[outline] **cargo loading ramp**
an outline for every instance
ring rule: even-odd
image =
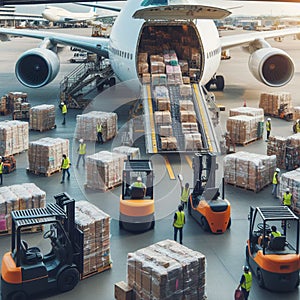
[[[217,137],[212,119],[212,112],[207,103],[206,97],[201,87],[197,84],[191,84],[191,96],[188,97],[193,103],[198,127],[198,131],[201,135],[202,141],[202,149],[186,149],[184,143],[184,136],[181,129],[181,123],[179,115],[179,104],[180,98],[178,85],[168,85],[167,87],[169,91],[170,101],[170,108],[173,133],[177,141],[177,145],[176,149],[168,150],[164,150],[161,146],[159,129],[155,121],[155,117],[154,115],[157,108],[153,91],[153,87],[149,84],[144,84],[142,87],[142,99],[141,97],[144,112],[143,117],[144,119],[145,145],[147,153],[161,153],[196,152],[200,150],[208,151],[212,153],[220,153],[220,145],[219,140]]]

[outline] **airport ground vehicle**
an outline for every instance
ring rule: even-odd
[[[16,171],[16,160],[13,155],[9,155],[11,156],[2,157],[3,165],[3,173],[6,174],[13,172],[15,169]]]
[[[208,152],[203,153],[195,153],[193,160],[194,184],[194,188],[188,201],[188,212],[202,227],[206,231],[210,231],[214,233],[224,233],[231,225],[231,207],[229,201],[224,198],[224,183],[222,190],[222,197],[220,197],[220,192],[218,187],[216,187],[215,178],[215,173],[217,169],[216,155]]]
[[[65,193],[54,196],[56,203],[49,203],[46,208],[38,208],[22,210],[17,210],[12,212],[12,220],[11,251],[5,253],[2,260],[1,289],[2,300],[20,300],[31,299],[34,294],[42,293],[48,290],[55,290],[61,292],[65,292],[74,288],[80,279],[80,275],[83,269],[83,233],[75,227],[75,200]],[[22,239],[22,230],[32,226],[43,224],[48,230],[43,234],[44,239],[50,239],[51,247],[48,242],[50,252],[44,255],[40,248],[36,247],[29,247],[26,241]]]
[[[299,251],[299,218],[286,206],[268,206],[264,207],[250,207],[249,222],[249,237],[247,241],[246,252],[246,258],[249,265],[253,272],[256,276],[259,286],[274,291],[283,292],[292,290],[298,287],[299,283],[300,258]],[[281,235],[273,238],[268,238],[271,226],[276,226],[278,230],[282,225],[283,229]],[[261,238],[263,242],[259,243]]]
[[[88,57],[87,52],[74,52],[73,56],[70,60],[71,63],[84,63],[88,61]]]
[[[120,198],[120,211],[119,222],[120,228],[130,231],[137,232],[145,231],[154,228],[155,224],[154,211],[154,202],[153,179],[153,168],[151,160],[126,160],[124,163],[122,185],[122,192]],[[134,187],[130,185],[136,181],[139,176],[146,187],[146,191],[141,187]]]

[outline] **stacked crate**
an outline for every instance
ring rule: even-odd
[[[294,210],[297,214],[300,214],[300,168],[298,168],[298,169],[283,173],[281,176],[281,179],[279,187],[279,191],[280,199],[282,199],[283,195],[287,188],[289,188],[293,198],[293,202],[295,203]]]
[[[200,299],[198,300],[206,299],[205,293],[206,267],[206,259],[204,255],[199,252],[190,249],[174,241],[169,240],[165,240],[128,254],[127,265],[127,278],[128,284],[133,290],[136,300],[147,299],[158,299],[163,300],[172,299]]]
[[[227,120],[227,131],[229,131],[231,135],[232,139],[235,144],[239,144],[244,145],[252,141],[253,141],[257,140],[258,136],[257,117],[250,116],[246,115],[237,115],[235,116],[229,117]]]
[[[86,187],[88,188],[105,191],[116,186],[120,185],[122,183],[122,179],[123,163],[127,158],[126,154],[113,152],[105,151],[102,151],[86,157]]]
[[[18,121],[4,121],[0,123],[0,156],[7,156],[17,154],[22,152],[28,149],[29,133],[28,122]]]
[[[56,172],[60,171],[61,167],[62,159],[62,155],[65,154],[68,158],[69,154],[69,140],[67,139],[56,138],[46,137],[36,141],[30,142],[29,146],[28,155],[29,166],[28,171],[29,171],[35,174],[41,174],[49,176]]]
[[[7,115],[9,111],[7,108],[7,98],[5,95],[1,97],[0,102],[0,114],[3,115]]]
[[[224,177],[225,183],[231,184],[240,187],[251,190],[256,192],[260,190],[271,183],[273,174],[276,167],[276,156],[274,155],[270,156],[240,151],[236,153],[230,154],[225,156],[224,161]]]
[[[259,107],[263,109],[265,114],[268,115],[275,116],[279,116],[281,112],[282,113],[290,113],[292,110],[292,101],[291,94],[288,92],[280,92],[276,93],[261,93],[260,98]]]
[[[135,147],[124,146],[121,146],[113,148],[113,152],[124,154],[131,159],[140,159],[140,149]]]
[[[0,234],[11,233],[11,212],[14,210],[19,210],[35,208],[45,207],[46,201],[46,193],[39,188],[33,183],[25,183],[23,184],[17,184],[9,186],[0,187]],[[31,230],[37,231],[43,228],[39,226],[37,227],[33,227]]]
[[[300,119],[300,106],[296,106],[298,107],[293,107],[293,119],[296,120]]]
[[[55,127],[55,107],[56,106],[52,105],[42,104],[44,105],[40,105],[32,107],[29,112],[29,128],[32,130],[37,130],[43,132],[41,131],[49,130]]]
[[[107,269],[111,268],[110,245],[110,216],[88,201],[75,201],[75,221],[77,226],[83,233],[83,272],[81,275],[82,278],[101,272]]]
[[[165,72],[165,64],[163,58],[163,56],[159,55],[150,55],[150,70],[151,74],[164,74]]]
[[[140,75],[143,74],[149,74],[149,69],[148,58],[148,54],[146,53],[139,53],[138,60],[138,72]]]
[[[97,141],[97,135],[96,126],[99,121],[102,125],[102,136],[104,141],[109,140],[116,136],[118,127],[117,120],[118,122],[118,118],[116,113],[110,112],[92,111],[85,114],[77,115],[75,133],[75,139],[83,139],[86,141]]]

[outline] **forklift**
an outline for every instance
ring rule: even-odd
[[[122,191],[120,197],[120,204],[119,227],[128,231],[135,232],[141,232],[153,229],[155,225],[154,210],[153,176],[153,168],[151,160],[125,160],[122,176]],[[140,177],[143,187],[135,187],[133,184]]]
[[[3,173],[6,174],[10,173],[16,170],[16,160],[13,155],[8,155],[10,156],[2,157],[3,167]]]
[[[275,292],[287,292],[298,288],[299,284],[300,257],[299,252],[299,218],[286,206],[267,206],[265,207],[250,207],[249,220],[249,235],[246,247],[246,259],[249,266],[256,276],[259,286]],[[282,231],[278,236],[270,238],[271,226],[276,226],[277,231],[282,226]]]
[[[1,284],[1,290],[2,300],[22,300],[31,299],[47,291],[65,292],[73,289],[77,284],[83,271],[83,232],[78,229],[75,225],[75,200],[65,193],[54,196],[56,203],[50,203],[44,208],[38,208],[12,211],[11,251],[4,254],[2,261]],[[44,254],[40,248],[36,247],[29,247],[27,242],[22,239],[22,230],[36,225],[42,225],[49,229],[43,234],[43,238],[48,241],[49,253]]]
[[[200,225],[205,231],[209,231],[217,234],[224,233],[231,225],[231,207],[229,201],[224,198],[224,180],[222,186],[222,198],[220,195],[219,189],[215,183],[215,172],[218,166],[216,162],[216,155],[208,152],[197,152],[193,158],[194,188],[188,200],[188,212]]]

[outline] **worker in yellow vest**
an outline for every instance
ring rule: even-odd
[[[76,168],[80,167],[79,166],[80,159],[82,158],[83,163],[83,167],[85,167],[85,162],[86,148],[86,144],[83,139],[80,139],[79,142],[79,146],[77,150],[78,154],[79,154],[78,156],[77,165],[76,163]]]
[[[272,196],[273,194],[275,198],[278,198],[277,192],[278,188],[279,180],[279,175],[280,169],[278,168],[277,167],[273,175],[272,184],[273,185],[272,190]]]
[[[1,155],[0,157],[0,185],[4,184],[3,183],[3,161]]]
[[[183,236],[183,229],[185,222],[185,215],[183,210],[183,206],[180,204],[178,207],[178,211],[175,212],[174,217],[173,225],[174,229],[174,240],[177,241],[177,234],[179,230],[179,236],[180,244],[182,244]]]
[[[181,183],[181,199],[180,197],[181,204],[183,208],[183,209],[187,207],[188,197],[189,199],[190,193],[189,183],[185,183],[185,186],[182,185],[182,181],[180,181]]]
[[[66,121],[67,107],[65,103],[63,102],[61,102],[61,111],[63,116],[63,120],[62,125],[65,125]]]
[[[63,173],[62,174],[62,179],[60,183],[64,183],[65,179],[65,174],[67,173],[68,176],[67,177],[68,181],[70,178],[70,174],[69,169],[71,164],[70,161],[69,157],[66,156],[66,154],[63,154],[62,158],[62,162],[61,167]]]
[[[247,300],[249,296],[250,291],[252,284],[252,275],[250,271],[248,266],[244,266],[243,269],[244,272],[242,276],[239,284],[237,288],[238,291],[241,287],[241,291],[242,291],[244,298],[244,300]]]
[[[271,118],[267,118],[266,125],[266,130],[267,134],[266,141],[270,140],[269,139],[269,138],[271,131]]]
[[[287,206],[291,209],[292,209],[292,203],[293,205],[292,201],[293,203],[292,198],[292,193],[291,195],[290,190],[288,187],[283,195],[282,204],[282,205]]]
[[[96,127],[97,133],[97,142],[101,144],[103,144],[102,129],[103,131],[102,124],[99,122],[98,122]]]

